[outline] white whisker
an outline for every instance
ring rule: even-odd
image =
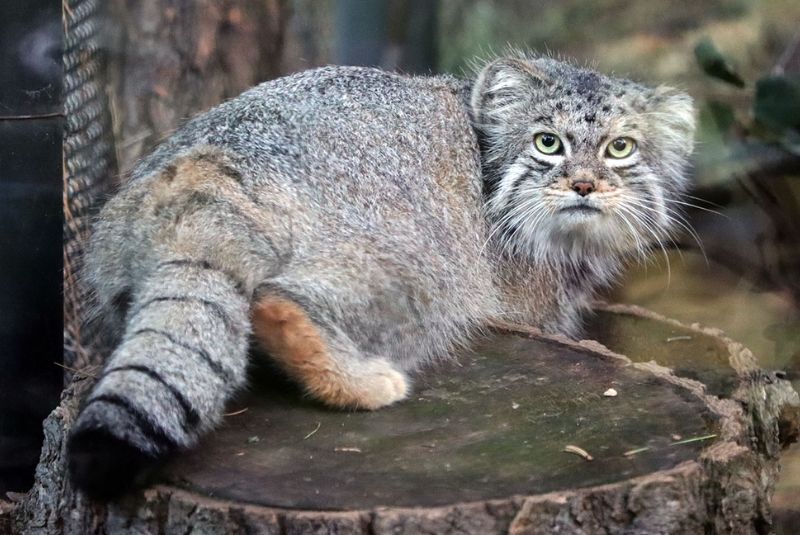
[[[671,203],[678,204],[703,211],[726,218],[730,217],[718,211],[707,208],[691,203],[674,199],[665,199],[665,201]]]

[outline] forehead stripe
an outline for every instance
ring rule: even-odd
[[[583,94],[596,92],[599,88],[600,82],[600,78],[596,73],[590,72],[581,72],[577,74],[575,81],[578,93]]]

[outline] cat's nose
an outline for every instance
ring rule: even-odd
[[[571,189],[583,197],[595,191],[595,183],[592,181],[573,181],[571,184]]]

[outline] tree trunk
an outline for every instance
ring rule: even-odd
[[[161,0],[144,2],[137,0],[112,0],[111,5],[112,44],[110,68],[112,104],[121,170],[129,171],[135,162],[189,117],[237,95],[249,87],[280,75],[284,35],[289,12],[286,0]]]
[[[770,498],[777,474],[781,447],[796,439],[800,420],[800,400],[782,376],[759,371],[751,352],[714,330],[680,324],[634,307],[602,306],[591,331],[602,341],[573,342],[515,326],[501,326],[452,363],[421,374],[413,398],[382,411],[353,413],[329,411],[311,402],[265,369],[255,371],[251,390],[231,403],[224,427],[164,469],[159,483],[113,504],[91,503],[73,491],[64,475],[64,437],[93,378],[80,376],[65,393],[62,404],[45,423],[46,440],[35,486],[15,512],[16,528],[25,533],[404,533],[593,533],[598,531],[640,533],[764,533],[771,527]]]

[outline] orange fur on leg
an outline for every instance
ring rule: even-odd
[[[404,376],[391,369],[380,369],[377,374],[373,371],[363,376],[356,376],[344,372],[331,356],[329,350],[318,328],[299,305],[289,300],[276,297],[265,297],[252,308],[251,319],[254,333],[262,346],[290,375],[301,383],[310,394],[327,404],[337,407],[375,409],[405,397],[407,387]]]

